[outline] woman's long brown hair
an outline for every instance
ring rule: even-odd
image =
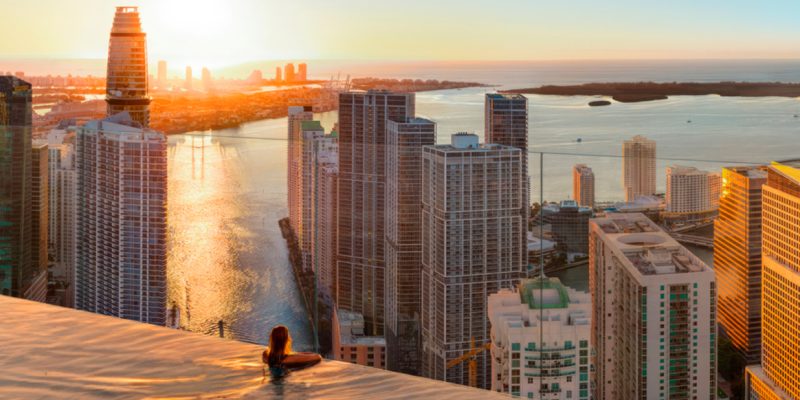
[[[279,366],[285,356],[291,353],[291,339],[288,328],[282,325],[277,326],[271,331],[269,343],[269,352],[267,362],[270,367]]]

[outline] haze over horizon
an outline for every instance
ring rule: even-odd
[[[567,5],[541,1],[501,0],[488,7],[481,0],[425,2],[421,0],[410,0],[401,7],[361,0],[344,0],[335,4],[314,0],[290,1],[222,0],[129,0],[122,2],[99,0],[80,0],[81,6],[70,5],[56,0],[42,0],[28,3],[0,0],[9,15],[0,29],[2,37],[25,37],[25,40],[2,40],[0,50],[3,59],[103,59],[107,51],[108,35],[115,6],[140,6],[144,31],[148,33],[148,56],[151,62],[162,58],[174,65],[208,66],[212,70],[259,60],[392,60],[397,61],[520,60],[719,59],[778,59],[797,58],[800,41],[800,28],[792,18],[800,12],[800,2],[774,1],[767,6],[741,1],[711,1],[700,4],[686,0],[664,3],[621,0],[612,3],[578,0]]]

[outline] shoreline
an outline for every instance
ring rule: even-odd
[[[768,82],[734,82],[669,82],[665,83],[647,82],[625,82],[589,83],[577,85],[547,85],[534,88],[526,88],[505,90],[501,93],[552,95],[569,96],[599,96],[610,97],[620,103],[632,103],[667,99],[671,96],[684,96],[717,95],[724,97],[800,97],[800,83]]]

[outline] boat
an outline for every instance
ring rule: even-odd
[[[580,138],[577,138],[577,143],[581,143],[582,142],[582,138],[578,137]]]

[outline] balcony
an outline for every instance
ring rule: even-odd
[[[292,373],[280,383],[271,382],[269,376],[265,378],[260,356],[261,346],[180,331],[8,297],[0,295],[0,318],[4,323],[4,329],[0,330],[0,369],[0,398],[71,398],[92,399],[125,398],[193,398],[197,397],[228,398],[321,398],[338,399],[369,398],[395,399],[406,398],[469,399],[508,398],[502,394],[340,362],[326,361],[315,367]]]

